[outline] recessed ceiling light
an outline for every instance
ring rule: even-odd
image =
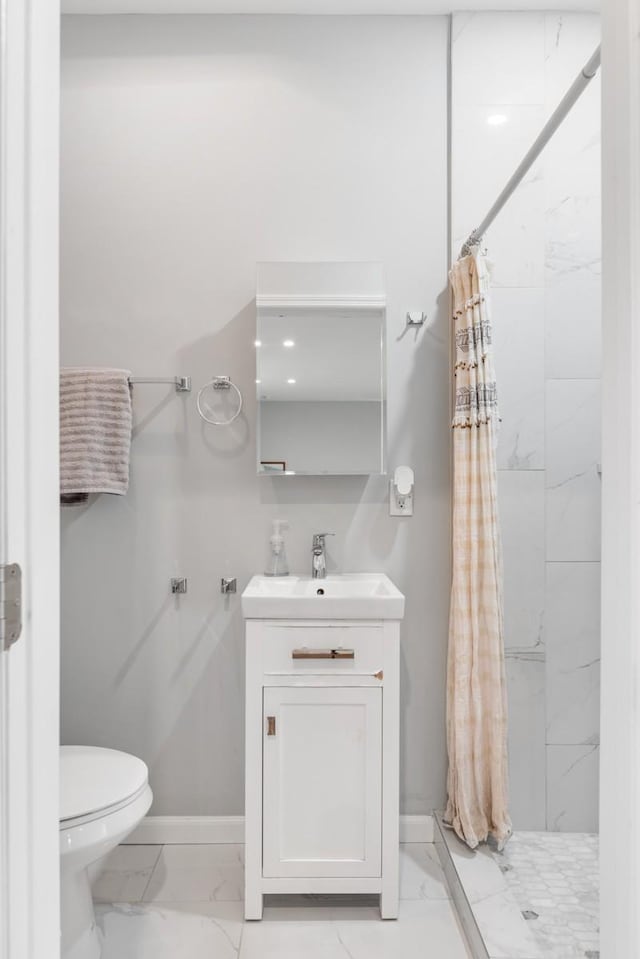
[[[257,338],[254,342],[254,346],[256,347],[260,347],[262,345],[262,341],[258,339]]]
[[[508,122],[508,117],[503,114],[492,114],[487,117],[487,122],[489,125],[496,126],[502,125]]]
[[[283,346],[289,348],[293,347],[295,346],[295,342],[291,339],[287,339],[283,341]]]
[[[294,384],[296,383],[296,379],[292,378],[289,378],[287,381],[288,384]]]
[[[259,379],[257,379],[255,380],[256,384],[260,384],[261,382],[261,380]]]

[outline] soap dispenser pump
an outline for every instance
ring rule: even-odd
[[[265,571],[266,576],[280,577],[289,575],[289,571],[285,547],[284,538],[282,534],[282,530],[289,529],[289,524],[286,520],[273,520],[272,527],[272,534],[270,538],[270,553],[268,565]]]

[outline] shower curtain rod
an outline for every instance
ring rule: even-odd
[[[549,141],[591,81],[596,76],[601,60],[601,51],[599,45],[573,83],[533,144],[479,226],[472,231],[460,251],[460,257],[469,255],[474,247],[481,241],[485,233]]]

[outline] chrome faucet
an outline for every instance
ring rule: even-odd
[[[312,578],[317,579],[324,579],[326,576],[326,569],[325,540],[326,536],[336,535],[332,533],[318,533],[313,535],[312,552]]]

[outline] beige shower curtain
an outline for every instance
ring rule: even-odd
[[[454,308],[455,350],[455,413],[453,423],[454,472],[453,487],[453,570],[450,615],[447,683],[448,799],[445,819],[472,849],[492,835],[501,847],[512,832],[508,813],[507,716],[503,639],[502,559],[497,507],[496,447],[498,416],[495,378],[492,361],[488,271],[485,259],[479,254],[461,258],[450,271]]]

